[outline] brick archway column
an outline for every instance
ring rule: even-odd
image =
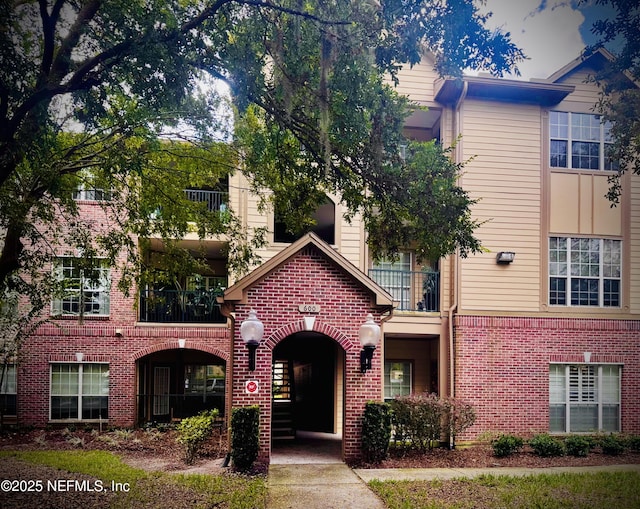
[[[345,370],[343,448],[343,458],[347,463],[356,460],[361,456],[361,427],[365,403],[370,400],[379,400],[381,396],[381,363],[379,350],[375,353],[372,363],[372,369],[365,374],[360,373],[360,347],[358,338],[359,324],[351,325],[348,329],[342,330],[317,318],[312,329],[306,329],[304,320],[297,320],[272,330],[265,321],[265,338],[256,351],[256,371],[249,372],[249,355],[240,334],[240,324],[247,316],[250,306],[238,305],[236,309],[237,319],[234,331],[233,387],[232,406],[260,405],[260,447],[258,461],[266,464],[270,461],[271,447],[271,382],[272,352],[279,342],[293,334],[304,331],[321,333],[335,340],[345,352]],[[246,385],[250,380],[258,383],[258,392],[251,394],[247,392]],[[377,321],[381,318],[376,316]]]

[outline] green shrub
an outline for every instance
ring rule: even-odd
[[[240,471],[246,471],[250,469],[257,458],[259,449],[259,405],[252,406],[233,408],[231,418],[231,457],[235,468]]]
[[[592,447],[593,442],[590,437],[578,435],[571,435],[565,439],[565,443],[567,454],[578,457],[587,457]]]
[[[211,436],[214,428],[215,420],[219,413],[217,409],[202,412],[194,416],[183,419],[176,427],[177,435],[177,440],[184,448],[184,461],[188,464],[192,464],[204,444]]]
[[[547,434],[538,434],[529,440],[529,445],[537,455],[544,457],[561,456],[566,455],[566,447],[563,441]]]
[[[367,402],[363,417],[362,440],[362,451],[364,460],[373,463],[377,463],[386,458],[388,451],[391,433],[391,422],[389,404],[382,402]]]
[[[516,435],[503,434],[491,442],[494,456],[499,457],[505,457],[519,451],[524,446],[524,440],[520,437],[514,436]]]
[[[636,452],[640,452],[640,435],[631,435],[627,437],[627,447],[632,451]]]
[[[621,436],[613,434],[603,436],[600,440],[600,445],[604,454],[611,455],[619,455],[624,451],[625,447],[624,439]]]

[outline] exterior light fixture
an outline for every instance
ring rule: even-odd
[[[513,262],[515,257],[515,252],[506,251],[502,251],[497,253],[496,259],[496,263],[501,264],[509,264]]]
[[[381,334],[380,326],[375,323],[372,314],[369,313],[364,324],[361,325],[359,332],[359,338],[362,349],[360,353],[360,360],[361,374],[371,369],[371,364],[374,351],[379,342]]]
[[[240,330],[241,336],[249,352],[249,371],[255,371],[256,350],[262,339],[264,331],[264,324],[257,318],[255,310],[251,309],[248,314],[248,317],[241,324]]]

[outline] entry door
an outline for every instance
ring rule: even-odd
[[[170,404],[169,400],[170,386],[170,367],[162,367],[158,366],[154,368],[153,403],[153,416],[168,416],[170,412]]]

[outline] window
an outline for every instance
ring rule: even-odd
[[[16,368],[15,364],[7,364],[9,365],[0,366],[0,376],[2,376],[2,382],[0,385],[0,404],[3,416],[13,416],[17,415],[17,391]],[[1,372],[4,368],[4,373]]]
[[[109,369],[108,364],[97,364],[86,363],[82,364],[51,364],[51,391],[50,414],[51,420],[87,420],[108,419]]]
[[[214,393],[224,394],[225,386],[225,371],[223,365],[185,365],[185,388],[184,393],[190,395],[198,395],[203,398]]]
[[[82,308],[83,315],[108,316],[110,311],[110,269],[106,264],[106,260],[99,260],[98,266],[90,269],[83,268],[84,262],[77,258],[67,257],[57,258],[54,267],[54,273],[58,280],[64,284],[61,293],[52,303],[52,315],[79,315]]]
[[[384,394],[385,400],[393,399],[400,396],[406,396],[412,394],[412,363],[408,361],[385,361],[384,370]]]
[[[372,279],[378,284],[391,294],[395,301],[399,302],[398,309],[402,310],[413,309],[412,302],[412,266],[411,253],[407,252],[400,252],[398,260],[394,261],[387,259],[383,259],[373,263],[373,267],[370,273]]]
[[[90,188],[92,189],[87,189],[80,187],[73,192],[72,196],[74,200],[99,201],[109,201],[112,199],[112,195],[111,191],[100,189]]]
[[[550,305],[621,307],[621,262],[622,242],[618,240],[606,239],[551,237],[549,245],[549,301]]]
[[[613,171],[618,169],[618,165],[609,155],[612,147],[610,134],[611,124],[601,120],[600,116],[591,114],[551,111],[549,116],[550,122],[550,166],[556,168],[563,168]]]
[[[563,433],[603,431],[608,432],[620,432],[620,389],[621,367],[617,365],[569,365],[551,364],[549,375],[550,431]]]

